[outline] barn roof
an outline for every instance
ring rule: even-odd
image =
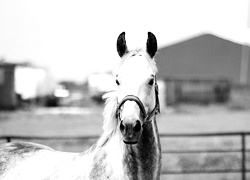
[[[232,42],[228,40],[209,34],[205,34],[189,39],[173,45],[160,48],[156,56],[157,62],[159,69],[159,77],[162,78],[187,79],[226,79],[230,80],[234,83],[240,83],[241,76],[242,60],[242,52],[247,53],[247,61],[249,62],[250,49],[249,46],[246,46]],[[247,73],[245,74],[247,77],[247,83],[250,84],[250,76],[249,67],[247,67]],[[247,51],[243,51],[243,48],[247,49]]]

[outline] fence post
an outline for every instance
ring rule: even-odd
[[[241,133],[241,138],[242,152],[241,150],[242,156],[242,160],[241,158],[242,162],[241,166],[242,176],[242,180],[246,180],[246,153],[245,155],[246,148],[245,135],[246,135],[245,133]]]
[[[8,143],[11,142],[11,137],[7,136],[9,137],[6,137],[6,139]]]

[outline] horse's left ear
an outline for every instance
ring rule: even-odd
[[[148,37],[146,47],[147,52],[150,56],[152,58],[154,57],[157,51],[157,40],[154,34],[150,32],[148,32]]]

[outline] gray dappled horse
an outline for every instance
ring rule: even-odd
[[[119,35],[117,42],[117,49],[118,53],[121,58],[121,62],[115,72],[115,81],[117,85],[117,89],[105,95],[106,103],[104,114],[103,133],[96,145],[92,147],[87,151],[80,153],[70,153],[57,151],[45,146],[37,144],[24,142],[17,142],[4,144],[0,146],[0,180],[95,180],[99,179],[126,180],[154,180],[160,179],[161,163],[161,148],[156,120],[156,115],[159,111],[158,89],[156,78],[157,68],[154,59],[155,54],[157,50],[157,41],[155,37],[152,33],[148,32],[148,37],[146,45],[146,49],[138,49],[129,51],[126,44],[124,32]]]

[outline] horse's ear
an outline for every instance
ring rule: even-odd
[[[122,57],[125,53],[129,52],[128,51],[125,38],[125,32],[123,32],[118,36],[117,43],[117,51],[120,57]]]
[[[150,56],[152,58],[154,57],[157,51],[157,40],[154,34],[150,32],[148,32],[148,37],[146,47],[147,52]]]

